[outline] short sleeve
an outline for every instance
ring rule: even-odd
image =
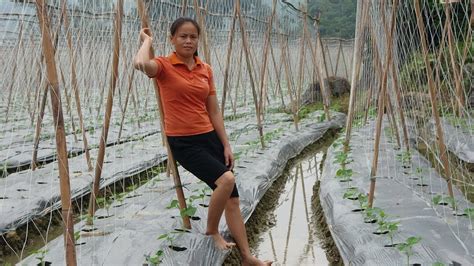
[[[206,64],[206,67],[208,71],[208,75],[209,87],[210,88],[209,92],[209,96],[212,95],[216,95],[216,90],[213,76],[213,72],[210,66]]]
[[[154,60],[157,64],[158,65],[158,69],[156,73],[152,75],[147,76],[150,78],[159,78],[160,75],[163,71],[163,65],[161,61],[160,57],[155,57]]]

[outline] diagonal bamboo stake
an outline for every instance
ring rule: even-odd
[[[335,75],[334,68],[330,54],[329,46],[327,42],[325,44],[325,51],[326,51],[328,56],[327,60],[329,63],[330,70],[332,71],[332,75]],[[329,76],[329,71],[328,74]]]
[[[331,119],[329,107],[330,105],[330,93],[324,81],[324,76],[321,69],[320,62],[315,62],[316,72],[320,82],[320,87],[321,93],[323,100],[323,104],[324,110],[326,117],[327,122]],[[318,51],[318,47],[320,47],[321,53],[324,54],[324,50],[322,50],[322,43],[319,36],[320,35],[319,26],[318,24],[316,34],[318,35],[316,41],[316,45],[314,49],[314,58],[317,58]],[[328,78],[327,74],[327,70],[326,73],[326,78]]]
[[[363,125],[367,125],[368,114],[370,107],[372,103],[373,92],[375,87],[377,86],[377,77],[381,76],[379,73],[381,67],[378,65],[375,67],[374,80],[368,80],[371,82],[368,84],[369,88],[369,92],[367,97],[366,95],[366,103],[364,115]],[[375,43],[375,38],[371,37],[372,57],[372,66],[373,66],[380,63],[378,52],[378,50]],[[371,25],[368,25],[369,30],[372,30],[372,29]],[[372,35],[372,31],[371,32]]]
[[[63,71],[61,66],[60,63],[58,63],[60,71],[59,69],[59,71],[61,78],[61,80],[64,85],[64,92],[66,100],[66,114],[69,114],[69,117],[71,121],[71,125],[74,138],[74,140],[77,144],[78,139],[77,138],[76,129],[73,116],[71,109],[71,101],[70,96],[69,96]]]
[[[376,132],[374,148],[374,154],[372,162],[371,172],[370,176],[371,180],[368,198],[368,206],[370,209],[373,205],[373,202],[375,190],[376,179],[375,177],[377,173],[378,163],[378,159],[380,142],[382,123],[385,105],[385,97],[387,88],[387,81],[389,69],[393,54],[392,52],[393,46],[393,42],[392,38],[395,30],[397,9],[398,4],[398,0],[393,0],[392,9],[390,30],[386,39],[387,45],[386,43],[387,50],[385,63],[387,64],[383,69],[382,83],[378,99],[378,112],[376,124]],[[385,0],[382,0],[382,5],[384,5]],[[374,47],[378,47],[376,42]]]
[[[273,21],[276,13],[276,0],[273,0],[273,8],[271,16],[269,19],[269,22],[267,26],[267,29],[265,37],[264,47],[263,58],[263,62],[261,67],[260,82],[260,97],[259,106],[260,114],[263,120],[264,106],[264,100],[266,96],[266,86],[264,86],[265,80],[265,75],[267,67],[268,59],[269,44],[271,41],[271,34],[273,25]]]
[[[37,163],[37,157],[39,145],[42,126],[42,122],[44,117],[47,100],[47,96],[50,89],[47,80],[43,80],[41,85],[40,85],[43,89],[44,93],[39,107],[41,111],[39,111],[35,128],[35,134],[33,148],[33,152],[31,166],[32,171],[36,170],[37,166],[36,161]],[[60,27],[61,23],[59,21],[56,31],[53,36],[53,56],[55,55],[58,44],[59,39]],[[41,64],[44,60],[44,55],[42,54],[39,62],[39,67],[41,67],[40,63]],[[60,21],[63,19],[61,14]]]
[[[119,142],[121,137],[121,135],[123,128],[124,121],[128,105],[129,98],[132,91],[132,87],[134,78],[134,73],[136,72],[132,70],[132,72],[128,75],[129,79],[127,92],[125,100],[124,107],[121,118],[120,127],[119,129],[117,141]],[[138,118],[137,120],[139,120]]]
[[[338,69],[340,58],[342,47],[342,40],[339,40],[339,46],[336,60],[336,64],[334,72],[334,76],[337,76]]]
[[[455,85],[456,91],[455,97],[457,105],[457,109],[456,113],[458,117],[462,117],[465,103],[464,95],[460,77],[460,73],[458,72],[458,68],[455,59],[453,47],[454,46],[453,41],[453,35],[451,23],[451,14],[449,4],[447,0],[445,3],[446,25],[448,40],[448,47],[452,69],[454,76]]]
[[[63,0],[63,16],[64,28],[66,32],[67,42],[69,51],[69,55],[71,59],[71,75],[72,87],[74,94],[76,105],[76,109],[79,119],[79,124],[82,134],[83,148],[85,152],[86,162],[88,167],[88,171],[92,171],[93,167],[91,161],[88,145],[88,141],[84,126],[82,111],[77,79],[76,72],[76,57],[72,45],[72,38],[71,33],[69,29],[69,22],[66,9],[66,0]]]
[[[394,115],[393,108],[390,97],[390,94],[387,90],[386,94],[386,98],[385,100],[387,104],[386,104],[388,115],[390,125],[392,130],[395,134],[397,145],[398,148],[401,148],[400,137],[397,124],[396,119]]]
[[[344,52],[344,48],[342,47],[341,51],[343,64],[344,64],[345,73],[346,75],[345,74],[346,79],[349,79],[348,69],[346,61]]]
[[[299,54],[300,56],[298,73],[298,77],[297,90],[295,105],[296,103],[297,116],[299,119],[299,109],[301,93],[303,85],[303,81],[304,75],[303,69],[305,53],[305,41],[307,37],[307,4],[306,7],[303,13],[303,31],[301,39],[300,52]]]
[[[285,104],[284,98],[283,91],[281,87],[280,76],[281,76],[282,66],[280,63],[279,68],[277,68],[277,66],[274,54],[273,46],[271,42],[270,43],[270,48],[273,65],[276,77],[278,93],[281,99],[282,107],[283,108],[285,108],[286,105]]]
[[[96,198],[99,194],[100,182],[104,160],[108,134],[112,113],[113,101],[118,75],[118,69],[122,26],[123,6],[123,0],[118,0],[116,10],[115,20],[114,45],[112,68],[112,73],[110,81],[110,86],[108,91],[106,108],[102,132],[99,144],[99,150],[96,163],[94,180],[93,184],[93,188],[90,199],[88,212],[89,218],[86,224],[90,225],[93,223],[93,219],[96,209]]]
[[[168,156],[168,163],[170,167],[173,177],[174,182],[179,204],[181,210],[187,208],[183,190],[179,174],[177,167],[176,162],[169,147],[164,131],[164,114],[161,99],[160,91],[156,82],[154,81],[155,94],[158,107],[160,115],[160,119],[161,131],[163,138],[163,143],[166,148]],[[145,10],[145,5],[143,0],[137,0],[137,5],[139,14],[141,21],[141,28],[149,28],[149,20],[148,15]],[[186,229],[191,229],[191,225],[190,221],[189,216],[185,215],[183,217],[183,224]],[[150,51],[150,55],[154,57],[154,52]]]
[[[5,123],[7,123],[9,118],[10,105],[12,96],[13,88],[13,87],[15,83],[15,78],[17,66],[18,65],[17,60],[14,60],[14,62],[12,74],[10,78],[11,82],[8,91],[9,91],[5,117]],[[13,53],[11,54],[16,54],[15,58],[19,58],[20,46],[22,39],[23,25],[21,22],[18,37],[18,42]]]
[[[71,266],[77,265],[75,247],[73,211],[71,207],[71,201],[69,175],[69,171],[66,141],[64,127],[64,122],[62,110],[60,92],[55,60],[54,59],[54,48],[50,38],[49,22],[47,17],[43,0],[36,0],[36,8],[42,35],[42,45],[44,57],[46,62],[48,82],[51,87],[51,99],[54,123],[56,127],[56,146],[58,157],[58,164],[60,180],[61,213],[64,223],[64,240],[66,263]]]
[[[392,76],[392,86],[395,91],[396,99],[398,107],[398,114],[400,118],[400,122],[402,129],[405,148],[409,151],[410,150],[408,138],[408,131],[406,125],[404,111],[402,105],[402,99],[400,90],[398,84],[398,80],[394,61],[392,58],[391,62],[386,62],[391,69]],[[389,30],[387,26],[385,18],[385,14],[382,14],[383,29],[385,33],[385,37],[389,35]],[[397,137],[397,142],[400,148],[399,137],[398,128],[399,127],[395,126]],[[389,101],[391,112],[393,116],[393,109],[391,106],[391,102]],[[373,38],[375,35],[371,26],[371,31]],[[378,50],[376,46],[375,51],[378,55]],[[396,122],[395,118],[391,119]],[[378,60],[381,58],[377,56]],[[390,40],[391,43],[394,40]],[[378,68],[381,69],[383,68]]]
[[[226,97],[229,85],[228,82],[229,76],[230,62],[232,51],[233,45],[233,41],[235,29],[236,20],[237,14],[236,15],[237,9],[236,3],[235,2],[234,10],[234,14],[233,14],[231,31],[229,33],[229,39],[228,46],[224,76],[223,92],[222,96],[221,107],[221,111],[223,118],[224,116],[224,111],[226,99]]]
[[[358,1],[358,5],[357,10],[360,15],[361,21],[356,25],[355,40],[354,55],[352,71],[351,84],[348,114],[346,121],[346,128],[344,146],[344,151],[348,152],[349,148],[350,140],[354,115],[355,106],[354,106],[356,95],[356,89],[358,84],[361,66],[361,61],[362,53],[364,45],[363,38],[364,34],[365,26],[367,22],[368,10],[368,2],[362,1]]]
[[[194,0],[194,6],[197,19],[201,27],[201,33],[202,37],[201,38],[203,46],[205,58],[207,64],[211,65],[211,56],[208,44],[207,31],[205,22],[204,17],[201,13],[199,5],[197,1],[198,0]],[[205,12],[207,12],[207,5],[210,3],[207,0],[206,5]]]
[[[287,83],[287,87],[288,94],[290,98],[290,106],[296,131],[299,131],[298,122],[297,112],[294,98],[293,97],[293,83],[290,76],[290,60],[288,56],[287,57],[288,48],[287,50],[288,44],[288,39],[282,36],[281,39],[281,59],[283,66],[284,64],[285,75]]]
[[[263,129],[258,101],[258,98],[255,86],[254,77],[252,71],[250,55],[248,44],[247,36],[245,30],[245,26],[240,9],[240,0],[236,0],[237,12],[240,24],[240,29],[242,37],[242,41],[244,48],[246,59],[247,67],[249,74],[250,81],[254,103],[256,109],[257,125],[260,137],[260,141],[263,149],[265,147],[263,133]]]
[[[233,109],[233,113],[234,117],[236,116],[238,93],[240,87],[240,91],[242,90],[240,85],[242,84],[240,82],[242,78],[242,62],[243,46],[241,46],[240,53],[238,60],[238,68],[237,83],[235,87],[235,99]]]
[[[437,140],[438,144],[445,177],[447,179],[448,193],[449,196],[454,198],[454,195],[452,187],[452,179],[450,171],[450,168],[447,156],[447,152],[444,140],[444,133],[442,129],[439,115],[435,89],[436,85],[433,80],[431,66],[428,57],[428,51],[426,38],[424,30],[425,28],[420,8],[419,0],[415,0],[415,11],[417,19],[417,24],[421,40],[422,50],[427,73],[430,98],[431,102],[432,112],[433,117],[435,121],[436,128],[436,132]]]
[[[187,12],[187,0],[181,0],[183,1],[182,8],[181,16],[183,17],[186,16]]]

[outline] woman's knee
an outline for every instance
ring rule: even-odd
[[[234,209],[239,208],[240,200],[239,202],[239,197],[232,197],[228,199],[226,205],[226,209]]]
[[[216,180],[215,184],[218,186],[220,186],[233,187],[235,183],[235,177],[233,173],[229,171],[227,171]]]

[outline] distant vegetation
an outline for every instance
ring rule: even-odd
[[[320,32],[323,37],[335,37],[347,39],[354,38],[355,30],[356,18],[357,0],[313,0],[309,2],[309,11],[312,16],[320,15]]]

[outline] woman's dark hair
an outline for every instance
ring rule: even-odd
[[[180,17],[173,22],[170,28],[170,32],[171,36],[174,36],[179,27],[180,27],[185,23],[189,22],[193,24],[196,28],[199,36],[201,30],[199,25],[194,19],[187,17]],[[194,55],[197,56],[198,56],[198,52],[196,51]]]

